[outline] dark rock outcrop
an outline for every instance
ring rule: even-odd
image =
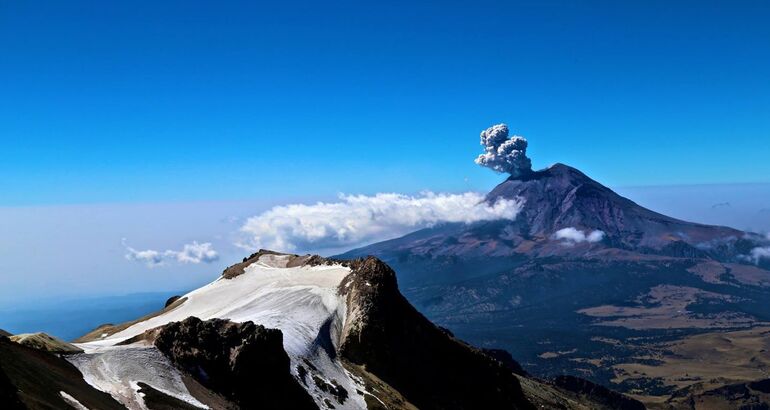
[[[182,298],[180,297],[182,296],[177,295],[173,296],[168,299],[167,300],[164,305],[164,308],[167,308],[173,304],[178,300]]]
[[[270,254],[273,255],[283,255],[281,253],[263,249],[261,249],[247,257],[243,258],[242,262],[232,265],[226,268],[222,273],[222,277],[226,279],[231,279],[240,275],[244,273],[245,268],[257,261],[258,261],[261,256]]]
[[[523,368],[512,356],[509,352],[503,349],[481,349],[484,353],[500,362],[513,373],[522,376],[528,376],[528,374]]]
[[[138,382],[137,384],[139,388],[138,392],[143,395],[143,401],[148,408],[154,410],[199,410],[199,408],[188,403],[166,394],[142,382]]]
[[[339,347],[340,357],[355,365],[362,366],[369,372],[390,385],[417,407],[423,409],[469,409],[484,408],[507,409],[528,409],[533,407],[525,398],[518,380],[506,366],[478,350],[448,335],[415,310],[399,292],[394,271],[378,259],[370,257],[348,263],[353,272],[345,278],[339,288],[340,293],[346,296],[348,309]]]
[[[113,410],[125,410],[125,408],[108,394],[97,390],[83,380],[83,376],[73,365],[62,358],[48,352],[34,349],[12,342],[6,338],[0,338],[0,408],[12,410],[19,409],[64,409],[71,408],[60,392],[65,392],[84,406],[90,409]]]
[[[178,367],[188,373],[203,385],[246,408],[281,409],[317,409],[315,403],[290,372],[290,360],[283,348],[283,337],[280,330],[267,328],[250,322],[236,323],[220,319],[203,321],[193,316],[182,321],[167,324],[157,334],[154,344],[162,352]]]

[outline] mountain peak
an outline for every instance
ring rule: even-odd
[[[577,181],[591,181],[597,183],[577,169],[568,165],[561,163],[556,163],[548,167],[537,171],[532,171],[516,176],[512,175],[504,181],[501,185],[511,181],[525,181],[538,180],[546,178],[552,178],[567,179]]]
[[[571,228],[586,232],[601,231],[605,238],[605,244],[624,249],[661,249],[676,242],[693,246],[716,239],[740,237],[740,232],[730,228],[710,226],[682,221],[658,213],[643,207],[628,199],[621,196],[577,169],[561,163],[556,163],[550,167],[521,176],[508,178],[492,190],[486,197],[486,202],[494,202],[501,198],[512,199],[516,198],[523,201],[522,211],[510,225],[526,240],[549,239],[560,230]]]

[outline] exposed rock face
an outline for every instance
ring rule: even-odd
[[[394,271],[378,259],[371,257],[350,262],[352,272],[340,285],[340,292],[348,298],[348,313],[341,337],[339,352],[344,359],[361,366],[397,390],[410,402],[422,409],[470,409],[474,408],[523,409],[533,408],[524,396],[518,381],[508,368],[480,351],[453,338],[431,323],[413,308],[399,292]]]
[[[12,342],[8,338],[0,337],[0,408],[12,410],[19,409],[67,409],[72,407],[61,394],[61,391],[74,398],[85,407],[90,409],[113,410],[126,409],[108,394],[99,391],[84,381],[83,376],[75,367],[64,359],[48,352],[31,348]]]
[[[4,371],[0,367],[0,402],[10,410],[23,409],[25,408],[18,396],[18,389],[11,381]],[[0,343],[4,343],[1,340]]]
[[[83,344],[86,360],[77,363],[110,392],[123,397],[113,386],[116,379],[124,383],[128,374],[145,395],[137,402],[160,408],[186,407],[177,400],[184,397],[188,404],[198,401],[213,408],[272,408],[309,409],[324,408],[413,410],[418,409],[519,409],[552,408],[576,410],[608,408],[585,394],[572,393],[528,376],[506,351],[477,349],[455,338],[450,332],[431,323],[413,308],[399,292],[394,270],[376,258],[340,260],[307,255],[289,255],[263,250],[239,263],[241,272],[226,270],[223,278],[172,303],[159,314],[149,315],[143,320],[152,321],[114,326],[127,331],[96,342]],[[153,361],[167,363],[148,374],[123,364],[135,357],[150,357],[155,354]],[[323,295],[323,299],[285,297],[308,287]],[[161,388],[158,383],[182,376],[183,384]],[[285,332],[254,324],[260,317]],[[239,322],[216,318],[211,311]],[[256,300],[269,303],[264,305],[247,305]],[[236,314],[248,306],[248,316]],[[196,315],[210,315],[205,322]],[[104,346],[113,340],[115,344],[105,350]],[[256,315],[269,310],[269,316]],[[298,323],[303,331],[296,333]]]
[[[553,384],[558,387],[584,397],[607,408],[615,409],[634,410],[645,410],[644,404],[638,401],[613,391],[584,379],[572,376],[560,376],[553,379]]]
[[[174,296],[173,296],[168,299],[167,300],[164,305],[164,308],[167,308],[172,305],[178,300],[182,297],[178,295]]]
[[[226,279],[231,279],[240,275],[244,273],[244,269],[251,264],[259,260],[259,258],[263,255],[269,254],[278,255],[279,253],[267,250],[261,249],[259,251],[247,257],[243,258],[242,262],[232,265],[226,268],[222,273],[222,277]]]
[[[157,335],[153,344],[177,366],[191,375],[203,385],[248,408],[280,409],[284,408],[301,409],[314,409],[318,407],[290,372],[290,360],[283,348],[283,337],[280,330],[264,328],[251,322],[235,323],[220,319],[202,321],[193,316],[181,322],[174,322],[164,326]]]
[[[489,356],[497,360],[501,363],[513,373],[522,376],[528,376],[527,372],[523,368],[512,356],[509,352],[503,349],[482,349],[483,352]]]
[[[168,395],[142,382],[138,382],[139,391],[143,396],[143,401],[148,408],[154,410],[199,410],[199,408],[188,403]]]

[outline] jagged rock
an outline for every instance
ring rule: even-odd
[[[520,409],[533,408],[524,396],[518,381],[511,371],[498,361],[446,334],[415,310],[398,291],[395,272],[375,257],[350,262],[352,273],[345,278],[338,288],[347,297],[348,311],[339,346],[340,355],[351,363],[361,366],[394,388],[413,404],[422,409],[471,409],[475,408]]]
[[[105,410],[126,410],[108,394],[99,391],[84,381],[83,376],[74,366],[64,359],[47,351],[35,349],[13,342],[6,338],[0,338],[0,408],[9,410],[24,409],[65,409],[72,408],[60,392],[65,392],[87,408]]]
[[[143,401],[148,408],[154,410],[199,410],[199,408],[188,403],[166,394],[142,382],[138,382],[137,385],[139,388],[138,392],[143,395]]]
[[[155,346],[177,366],[187,372],[202,384],[247,408],[284,409],[314,409],[318,407],[290,372],[290,360],[283,348],[283,337],[280,330],[267,328],[250,322],[236,323],[220,319],[202,321],[194,316],[179,322],[169,323],[160,330],[154,342]]]
[[[182,298],[180,297],[182,296],[177,295],[173,296],[168,299],[167,300],[164,305],[164,308],[167,308],[173,304],[178,300]]]
[[[523,368],[517,361],[513,359],[512,355],[507,351],[503,349],[481,349],[484,353],[500,362],[513,373],[522,376],[528,376],[527,372]]]

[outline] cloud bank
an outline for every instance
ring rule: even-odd
[[[480,165],[491,169],[497,172],[510,173],[514,178],[531,172],[531,160],[526,156],[526,152],[528,144],[526,139],[520,136],[514,136],[509,139],[509,130],[506,124],[497,124],[481,132],[480,137],[480,143],[484,148],[485,152],[477,157],[475,162]]]
[[[185,264],[211,263],[219,259],[219,255],[214,249],[211,243],[199,243],[195,241],[191,244],[185,244],[180,251],[167,250],[163,252],[152,250],[137,250],[127,245],[124,238],[123,244],[126,249],[125,259],[143,263],[149,267],[154,267],[163,265],[169,261]]]
[[[427,192],[417,196],[411,196],[393,193],[380,193],[372,196],[358,195],[340,195],[338,202],[325,203],[320,202],[313,205],[295,204],[275,207],[259,215],[249,218],[240,230],[248,237],[238,246],[250,249],[265,248],[282,251],[337,249],[361,245],[400,236],[415,230],[446,222],[470,223],[485,220],[514,219],[521,208],[521,201],[502,199],[491,205],[485,202],[481,194],[474,193],[452,194],[436,194]]]
[[[590,232],[586,231],[584,232],[572,227],[567,227],[555,232],[554,238],[558,240],[563,240],[572,243],[581,243],[585,242],[592,243],[600,242],[605,236],[604,232],[600,230],[594,230]]]

